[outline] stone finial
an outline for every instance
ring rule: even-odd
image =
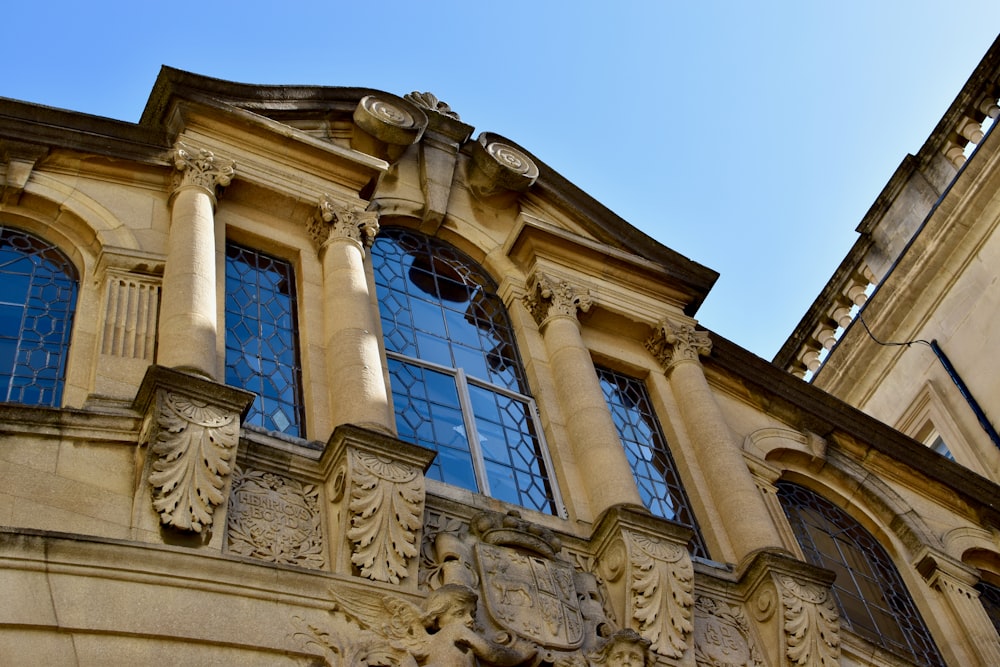
[[[178,142],[173,154],[173,161],[176,171],[174,175],[173,191],[188,187],[197,187],[206,191],[214,200],[217,188],[226,186],[230,184],[235,174],[235,163],[231,160],[217,157],[212,151],[205,149],[200,149]]]
[[[537,323],[541,326],[550,319],[557,317],[565,317],[576,318],[577,311],[588,312],[593,303],[589,289],[579,288],[566,281],[555,280],[539,272],[534,278],[534,289],[530,289],[529,281],[529,292],[524,298],[525,305],[532,314]]]
[[[448,104],[440,100],[433,94],[429,92],[422,92],[414,91],[404,96],[404,99],[424,109],[433,111],[456,120],[460,120],[459,114],[453,111]]]
[[[668,370],[681,361],[697,361],[700,355],[710,355],[712,342],[707,331],[697,331],[693,325],[676,323],[664,319],[660,324],[656,326],[652,334],[646,342],[646,347],[657,359],[664,369]]]
[[[317,210],[308,223],[308,232],[319,252],[331,242],[340,239],[350,239],[366,247],[370,247],[379,231],[378,213],[374,211],[367,211],[359,207],[349,207],[338,202],[325,194],[319,202]]]

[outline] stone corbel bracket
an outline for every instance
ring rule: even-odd
[[[17,205],[22,194],[37,161],[48,153],[48,148],[23,142],[11,140],[0,140],[0,160],[6,167],[4,180],[0,189],[0,203],[8,205]]]
[[[840,624],[839,613],[830,587],[834,577],[833,573],[797,560],[784,553],[765,551],[754,554],[743,569],[740,580],[745,589],[749,607],[765,638],[765,643],[771,648],[773,664],[787,665],[797,667],[836,667],[840,665]]]
[[[607,588],[615,614],[623,626],[635,630],[650,643],[650,648],[655,655],[677,660],[683,658],[693,647],[694,570],[687,546],[692,536],[691,531],[631,507],[617,506],[605,513],[599,522],[593,538],[597,559],[596,572]]]
[[[368,580],[397,584],[406,580],[412,589],[416,587],[419,550],[425,502],[425,471],[436,455],[433,451],[400,441],[388,435],[351,425],[337,427],[328,443],[324,458],[328,460],[331,472],[327,481],[327,494],[332,506],[329,520],[334,552],[332,557],[335,571],[352,574]]]
[[[242,416],[253,401],[252,393],[154,364],[148,368],[132,407],[146,418],[141,443],[149,447],[143,475],[152,489],[152,504],[160,519],[161,525],[184,532],[198,533],[211,528],[216,508],[224,503],[229,494],[230,477],[240,432]]]
[[[472,158],[468,174],[470,188],[475,197],[496,205],[509,206],[516,202],[519,197],[533,185],[539,176],[539,169],[526,152],[502,137],[491,133],[483,132],[469,147]]]

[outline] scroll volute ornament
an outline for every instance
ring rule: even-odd
[[[691,324],[674,322],[669,319],[665,319],[656,326],[646,342],[646,347],[665,370],[669,370],[678,363],[684,361],[697,361],[700,356],[706,356],[710,354],[712,345],[710,335],[705,331],[699,331]]]
[[[202,148],[197,148],[178,141],[173,153],[173,159],[175,170],[173,180],[173,191],[188,187],[197,187],[207,192],[215,200],[217,188],[226,186],[230,184],[235,174],[234,161],[218,157],[212,151]]]
[[[307,224],[307,231],[319,253],[330,243],[340,239],[349,239],[366,247],[370,247],[380,229],[377,212],[365,210],[359,206],[350,206],[341,203],[326,194],[320,200],[316,211]]]
[[[529,292],[524,298],[524,303],[540,328],[549,320],[556,317],[563,317],[576,318],[578,312],[588,312],[593,304],[593,300],[590,290],[542,273],[536,273],[529,282]]]

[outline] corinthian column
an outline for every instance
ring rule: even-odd
[[[646,345],[665,370],[685,428],[691,439],[696,458],[708,483],[710,492],[738,561],[756,550],[766,548],[781,548],[780,538],[742,455],[741,448],[724,418],[705,376],[699,357],[710,353],[711,343],[708,332],[697,332],[692,325],[674,323],[666,320],[657,326]]]
[[[158,364],[193,373],[209,379],[216,379],[218,371],[218,315],[216,269],[216,232],[214,214],[217,187],[228,185],[234,174],[233,162],[216,157],[212,152],[178,144],[174,153],[175,185],[171,198],[171,216],[166,263],[163,278],[159,330]]]
[[[563,281],[556,281],[539,274],[534,277],[535,284],[525,301],[539,325],[549,358],[572,449],[584,479],[588,480],[587,490],[593,515],[597,517],[612,506],[622,504],[643,505],[637,489],[632,471],[600,386],[590,354],[582,338],[576,312],[589,310],[592,302],[588,292]]]
[[[331,389],[331,425],[352,424],[394,432],[394,421],[389,409],[385,379],[383,373],[370,292],[364,264],[365,250],[371,245],[379,229],[377,212],[340,205],[328,197],[324,197],[309,224],[309,232],[317,248],[323,268],[325,345],[328,377]]]

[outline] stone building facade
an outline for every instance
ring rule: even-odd
[[[4,395],[0,410],[0,570],[0,661],[4,664],[261,664],[405,666],[544,665],[996,665],[1000,521],[997,484],[705,329],[694,318],[717,275],[638,232],[511,140],[473,128],[431,93],[395,95],[366,89],[250,86],[163,69],[139,123],[130,124],[11,101],[0,102],[0,355]]]

